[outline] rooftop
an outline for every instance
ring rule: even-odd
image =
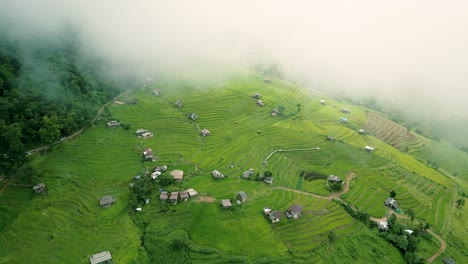
[[[108,251],[105,251],[98,253],[91,256],[90,259],[90,263],[93,264],[98,264],[112,259],[111,253]]]

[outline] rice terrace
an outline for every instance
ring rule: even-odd
[[[229,78],[208,78],[192,83],[172,76],[161,76],[127,92],[105,105],[88,127],[75,135],[50,146],[50,150],[32,152],[28,159],[42,174],[35,184],[45,183],[36,188],[0,181],[0,263],[107,263],[219,263],[405,263],[440,263],[447,259],[467,264],[467,210],[458,202],[466,192],[468,155],[445,142],[427,138],[397,123],[381,112],[315,91],[272,75],[249,71],[237,73]],[[428,164],[427,160],[438,160],[437,168]]]

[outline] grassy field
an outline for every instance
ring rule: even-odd
[[[116,263],[227,263],[288,263],[374,263],[378,260],[388,263],[403,262],[401,253],[371,230],[356,221],[335,203],[311,194],[327,196],[331,194],[324,179],[307,180],[300,176],[302,171],[338,175],[343,179],[352,171],[356,173],[348,192],[340,197],[358,209],[376,217],[385,216],[387,210],[382,203],[393,189],[403,210],[413,209],[418,219],[428,221],[432,229],[458,246],[448,248],[446,252],[459,259],[463,258],[466,233],[463,222],[467,210],[454,208],[458,188],[452,179],[421,161],[448,153],[456,156],[458,164],[468,160],[462,154],[412,133],[375,112],[326,97],[312,95],[305,88],[274,78],[272,83],[264,83],[262,74],[248,73],[225,79],[213,77],[211,81],[191,83],[180,79],[162,79],[150,90],[138,89],[120,99],[124,102],[138,98],[138,104],[114,104],[109,106],[105,115],[83,134],[54,148],[50,153],[36,156],[32,163],[46,173],[43,180],[49,188],[48,194],[33,195],[29,187],[8,186],[0,196],[1,225],[0,242],[0,263],[87,263],[89,255],[105,250],[110,250]],[[199,197],[177,205],[162,204],[158,201],[160,185],[154,184],[149,204],[143,206],[143,212],[136,212],[128,204],[132,177],[156,165],[184,170],[184,181],[163,188],[168,191],[178,191],[193,188],[214,202],[207,202]],[[283,212],[293,204],[301,204],[305,210],[299,219],[271,224],[263,217],[262,208],[266,206]],[[268,185],[260,181],[239,179],[242,172],[250,168],[257,174],[268,170],[273,172],[274,182]],[[247,192],[248,201],[232,210],[222,210],[219,205],[221,199],[234,199],[237,191]],[[131,130],[106,128],[105,122],[113,118],[131,125]],[[99,208],[99,199],[105,195],[114,195],[118,201],[108,209]],[[142,162],[141,152],[149,146],[158,157],[157,162]],[[141,127],[154,132],[154,137],[145,140],[136,138],[133,131]],[[422,244],[422,255],[426,258],[435,252],[433,242]],[[215,180],[209,173],[216,169],[229,177]],[[260,108],[252,96],[259,92],[265,105]],[[337,233],[338,239],[335,243],[328,243],[329,232]],[[455,163],[441,158],[439,164],[445,169]],[[187,118],[190,113],[197,113],[200,118],[193,122]],[[207,128],[212,134],[206,137],[200,136],[200,130]],[[356,130],[367,128],[371,134],[361,136]],[[273,107],[282,110],[279,116],[271,117]],[[365,145],[376,147],[372,154],[364,150]],[[460,181],[464,179],[464,167],[459,165]],[[172,106],[178,99],[185,105],[179,108]],[[154,88],[160,89],[160,97],[151,93]],[[348,108],[352,114],[340,113],[341,108]],[[338,122],[343,115],[349,119],[348,123]],[[319,99],[327,99],[328,105],[320,105]],[[329,135],[337,139],[332,142],[325,139]],[[438,146],[434,154],[424,154]]]

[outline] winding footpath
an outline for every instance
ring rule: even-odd
[[[278,189],[295,192],[295,193],[302,194],[314,197],[319,199],[326,200],[330,201],[334,199],[338,200],[342,202],[346,202],[340,197],[348,192],[350,188],[349,189],[350,182],[356,173],[351,171],[346,177],[345,182],[345,186],[341,192],[333,193],[331,195],[327,196],[318,195],[303,191],[290,188],[279,186],[275,188]],[[430,257],[427,260],[428,263],[431,263],[445,251],[446,247],[446,243],[441,236],[433,232],[433,231],[429,229],[426,231],[436,238],[440,243],[440,248]],[[408,219],[408,216],[395,213],[393,210],[388,210],[392,213],[398,218],[403,219]],[[387,221],[387,217],[378,218],[374,217],[370,217],[370,220],[375,221],[373,222]],[[274,151],[269,155],[267,159],[273,154],[277,152],[282,152],[280,151]]]
[[[125,92],[120,94],[115,97],[110,101],[104,104],[98,111],[94,118],[90,120],[92,124],[96,121],[101,114],[105,108],[107,106],[115,101],[119,98],[131,92],[133,90],[129,90]],[[55,142],[45,145],[29,150],[26,152],[31,154],[36,152],[50,148],[50,146],[55,145],[62,143],[62,141],[60,140]],[[71,139],[79,135],[85,130],[86,126],[85,126],[80,129],[71,135],[65,138],[67,139]]]

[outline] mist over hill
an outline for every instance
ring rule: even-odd
[[[354,98],[373,98],[390,109],[397,109],[413,120],[443,124],[436,127],[451,138],[455,132],[459,138],[466,134],[467,106],[464,102],[468,80],[465,76],[468,69],[468,21],[466,14],[468,2],[459,0],[444,2],[435,0],[427,1],[326,1],[299,1],[292,3],[273,1],[239,1],[234,4],[227,1],[122,1],[82,1],[71,3],[55,0],[21,1],[5,0],[0,5],[0,19],[2,30],[12,37],[26,40],[38,37],[54,39],[61,38],[63,31],[75,30],[80,37],[82,52],[105,58],[111,66],[108,71],[119,77],[142,77],[146,75],[164,72],[178,73],[182,76],[194,76],[199,72],[218,74],[225,69],[254,66],[258,64],[277,65],[288,79],[296,80],[314,89],[324,90],[331,93]]]

